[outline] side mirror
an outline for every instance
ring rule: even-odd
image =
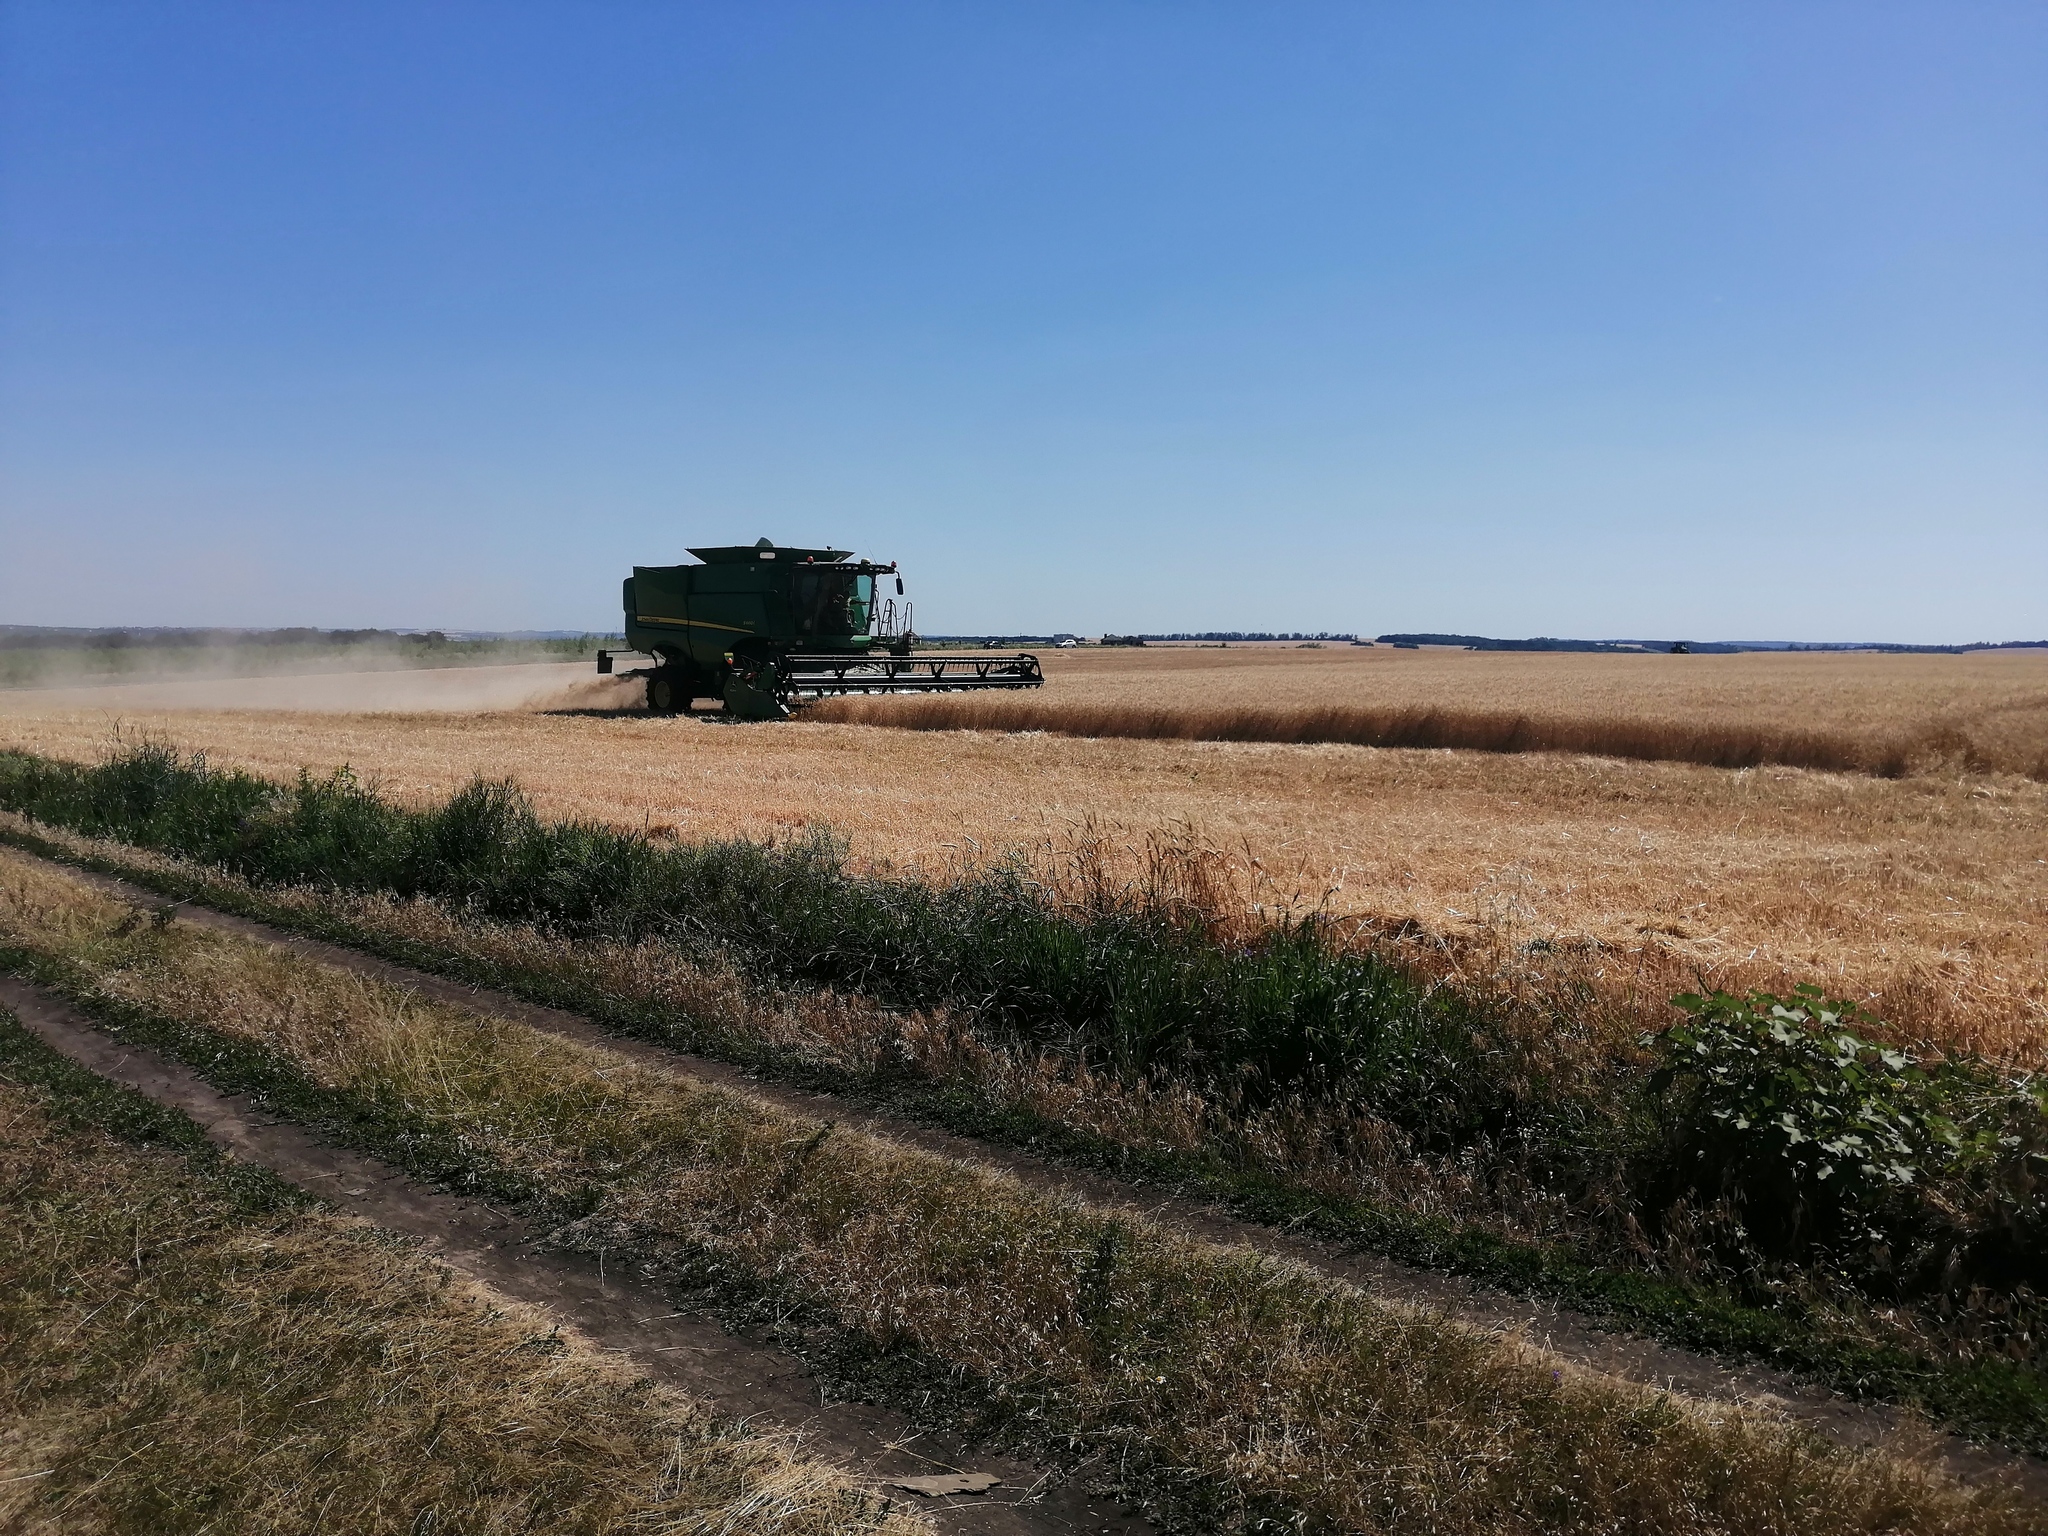
[[[904,592],[904,584],[902,579],[899,575],[895,581],[896,593],[901,596]]]

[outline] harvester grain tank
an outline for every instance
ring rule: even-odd
[[[853,559],[850,551],[778,546],[763,538],[755,545],[690,549],[701,564],[636,568],[623,585],[624,627],[628,647],[654,663],[621,675],[645,678],[648,708],[662,714],[688,709],[696,697],[721,697],[729,713],[749,720],[782,719],[805,700],[832,695],[1031,688],[1044,681],[1037,657],[1028,653],[916,651],[910,609],[896,565]],[[598,652],[598,672],[613,673],[614,653]]]

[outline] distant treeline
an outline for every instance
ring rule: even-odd
[[[1891,643],[1789,643],[1783,646],[1738,645],[1733,648],[1746,650],[1771,649],[1806,652],[1878,651],[1888,653],[1917,654],[1960,654],[1984,650],[2025,648],[2048,649],[2048,640],[2015,640],[2003,642],[1978,642],[1948,646]]]
[[[1980,642],[1956,645],[1920,645],[1874,642],[1805,643],[1795,642],[1595,641],[1542,637],[1516,640],[1457,634],[1414,633],[1378,635],[1378,642],[1402,646],[1455,646],[1473,650],[1625,653],[1668,652],[1679,646],[1692,653],[1735,653],[1761,651],[1830,652],[1869,651],[1918,654],[1957,654],[1998,648],[2048,648],[2048,641]]]
[[[1731,643],[1685,642],[1590,641],[1542,637],[1514,640],[1465,635],[1426,633],[1378,635],[1377,642],[1399,646],[1450,646],[1474,650],[1572,652],[1640,653],[1646,651],[1669,651],[1674,644],[1685,644],[1690,652],[1731,652],[1745,648]]]
[[[963,648],[981,650],[1008,650],[1029,647],[1057,647],[1067,641],[1079,642],[1080,637],[1067,634],[1045,635],[942,635],[919,633],[915,636],[919,648]]]
[[[1148,634],[1138,638],[1148,641],[1191,641],[1226,642],[1293,641],[1356,642],[1357,636],[1353,633],[1313,632],[1266,632],[1213,631],[1209,632],[1182,632],[1163,634]]]

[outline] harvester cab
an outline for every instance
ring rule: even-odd
[[[754,545],[690,549],[701,564],[636,568],[624,584],[624,629],[628,647],[653,663],[620,675],[645,678],[648,708],[661,714],[688,710],[697,697],[722,698],[728,714],[751,720],[784,719],[808,700],[841,693],[895,693],[1037,687],[1044,681],[1037,657],[1027,653],[917,652],[901,574],[895,565],[853,559],[850,551],[776,546],[764,537]],[[599,651],[598,672],[614,673],[615,652]]]

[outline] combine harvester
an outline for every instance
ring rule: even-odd
[[[848,551],[779,547],[764,538],[755,545],[690,549],[703,564],[636,568],[623,588],[625,633],[630,652],[652,658],[655,664],[618,675],[645,678],[648,708],[658,713],[687,712],[698,697],[721,697],[729,715],[751,720],[785,719],[805,701],[829,695],[1032,688],[1044,682],[1037,657],[1028,653],[917,652],[898,567],[851,559]],[[877,581],[892,577],[896,595],[877,601]],[[597,671],[613,674],[615,653],[600,650]]]

